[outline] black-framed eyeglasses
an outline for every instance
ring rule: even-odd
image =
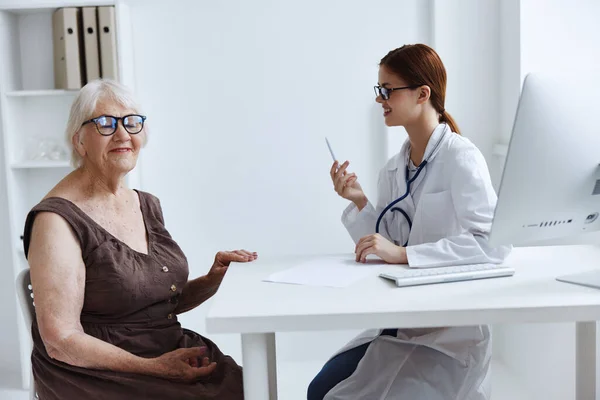
[[[384,100],[388,100],[390,98],[391,92],[397,90],[410,89],[414,89],[419,87],[423,85],[414,85],[402,87],[392,88],[387,88],[377,85],[374,88],[376,96],[381,96]]]
[[[83,122],[82,126],[93,122],[95,125],[99,133],[104,136],[111,136],[117,131],[119,120],[122,120],[122,124],[125,130],[130,134],[137,134],[142,131],[145,121],[147,117],[142,115],[134,114],[130,114],[122,117],[117,117],[109,115],[103,115]]]

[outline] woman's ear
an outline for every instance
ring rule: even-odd
[[[81,139],[81,135],[79,131],[73,136],[72,143],[72,144],[74,148],[81,157],[85,156],[85,149],[83,145],[83,143]]]
[[[427,102],[430,98],[431,94],[431,90],[429,86],[425,85],[418,87],[419,92],[418,101],[417,99],[418,104],[423,104]]]

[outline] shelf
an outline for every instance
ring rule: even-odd
[[[13,0],[6,2],[7,4],[0,5],[0,11],[10,12],[16,14],[23,15],[46,12],[51,12],[58,8],[65,7],[79,7],[92,6],[115,5],[117,1],[113,0],[74,0],[65,2],[58,0],[59,1],[37,0]]]
[[[78,92],[78,90],[69,90],[52,89],[48,90],[23,90],[6,92],[6,97],[45,97],[68,96],[75,96]]]
[[[15,163],[11,165],[11,169],[25,169],[46,168],[71,168],[69,161],[59,161],[43,160],[41,161],[27,161]]]
[[[0,123],[0,152],[6,168],[0,168],[0,192],[7,195],[0,202],[0,237],[11,238],[10,257],[3,257],[3,262],[11,272],[6,276],[8,284],[6,295],[16,299],[14,283],[18,273],[28,265],[19,236],[23,234],[23,226],[29,211],[47,195],[55,185],[74,169],[70,164],[71,147],[64,134],[73,102],[80,93],[80,88],[68,90],[56,85],[54,73],[55,52],[53,46],[54,25],[53,16],[56,10],[63,7],[104,6],[114,6],[114,33],[116,46],[115,53],[120,82],[135,92],[135,81],[133,29],[130,7],[124,0],[0,0]],[[11,347],[10,363],[0,363],[0,369],[10,368],[20,373],[9,380],[19,387],[27,388],[31,371],[31,332],[25,325],[22,318],[14,318],[17,323],[0,343],[0,353],[4,354]],[[16,345],[6,346],[10,338]],[[0,389],[0,400],[5,397]]]

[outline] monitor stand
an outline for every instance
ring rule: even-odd
[[[585,272],[562,276],[555,278],[559,281],[569,283],[600,289],[600,270],[593,270]]]

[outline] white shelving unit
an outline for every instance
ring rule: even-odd
[[[72,90],[50,89],[48,90],[21,90],[9,92],[5,93],[7,97],[52,97],[72,95],[75,96],[77,91]]]
[[[8,210],[3,210],[9,217],[10,246],[13,250],[6,260],[3,254],[1,267],[12,266],[9,270],[3,270],[3,277],[14,282],[18,273],[28,266],[23,249],[21,238],[27,213],[60,180],[73,169],[69,164],[70,152],[64,133],[71,105],[78,90],[56,90],[54,84],[52,29],[52,15],[55,10],[62,7],[103,6],[110,5],[115,7],[118,66],[120,81],[134,90],[133,46],[131,24],[128,6],[119,0],[107,1],[78,1],[66,2],[42,0],[33,1],[21,0],[11,5],[0,5],[0,149],[4,149],[4,166],[6,187],[0,188],[8,196]],[[29,387],[31,343],[30,328],[25,326],[18,303],[14,314],[15,321],[8,326],[19,325],[20,365],[23,389]],[[54,152],[42,159],[31,157],[41,140],[54,141],[65,145],[63,154]],[[137,168],[128,175],[128,186],[139,188],[139,169]],[[16,299],[16,291],[14,283],[11,288]]]
[[[70,166],[69,161],[63,160],[59,160],[55,161],[51,160],[32,160],[28,161],[18,162],[11,165],[11,169],[24,169],[47,168],[69,168]]]

